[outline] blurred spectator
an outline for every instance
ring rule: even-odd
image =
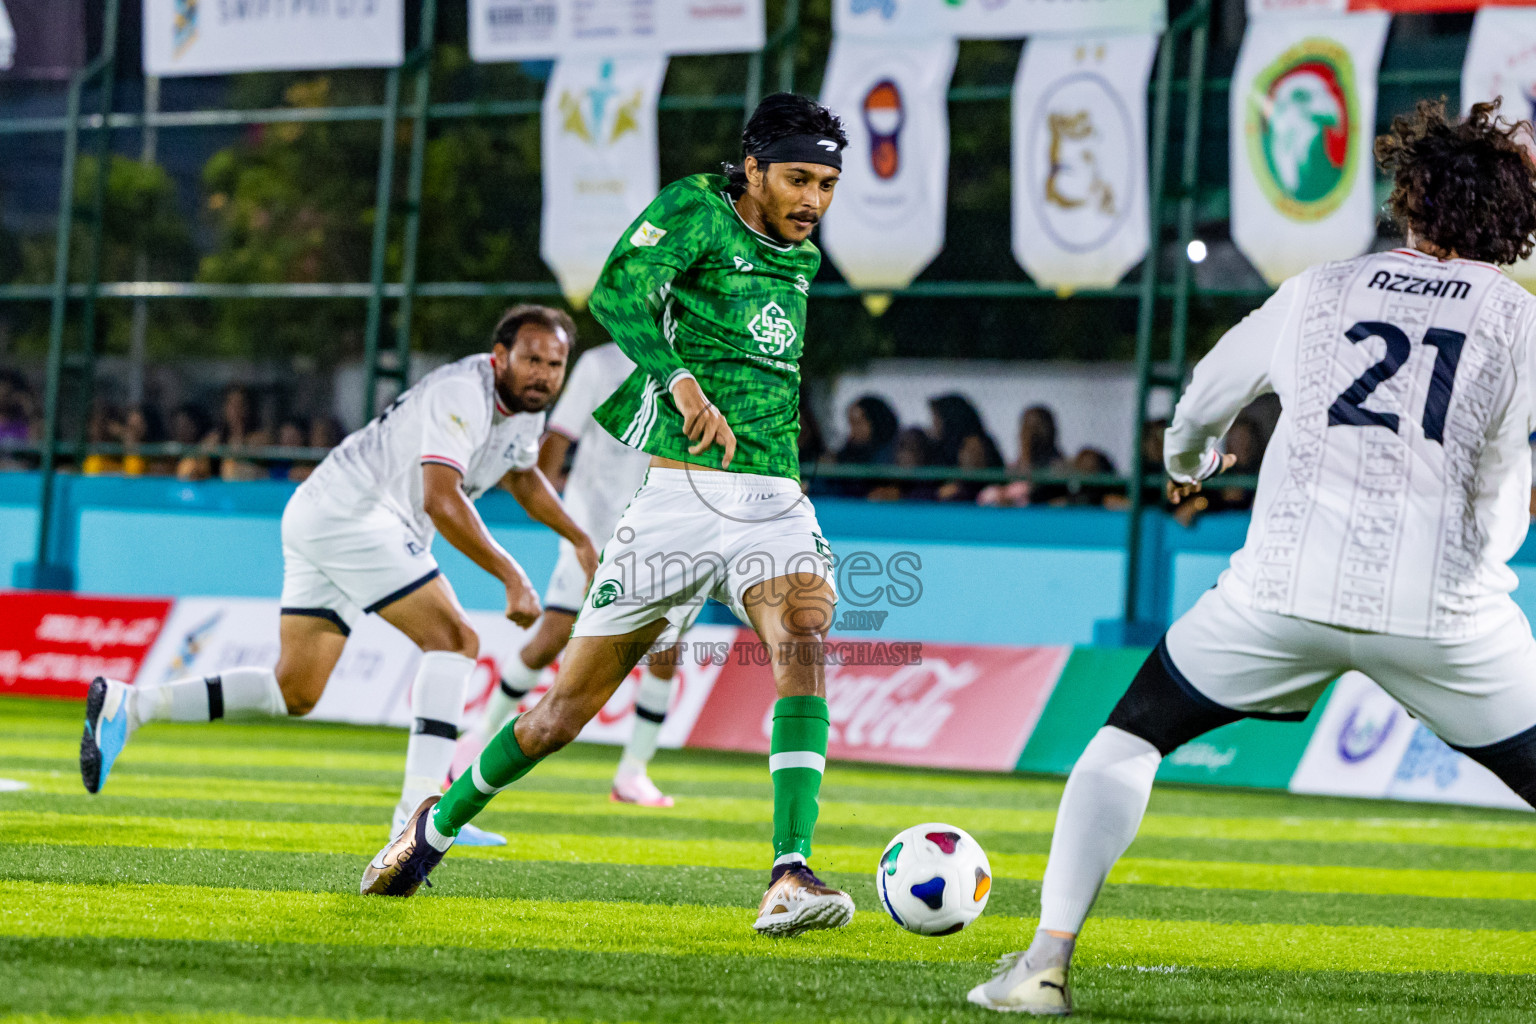
[[[164,429],[158,412],[152,406],[138,405],[129,408],[122,418],[119,439],[126,449],[123,458],[123,472],[128,475],[170,475],[174,473],[175,461],[163,457],[145,458],[138,449],[142,445],[159,444],[165,441]]]
[[[1142,493],[1143,508],[1155,508],[1166,506],[1166,494],[1163,484],[1165,477],[1163,448],[1168,424],[1167,418],[1158,418],[1147,421],[1143,426],[1141,444],[1142,471],[1145,477],[1157,477],[1157,483],[1143,485]]]
[[[267,467],[268,474],[272,480],[282,480],[301,481],[308,476],[312,466],[293,460],[272,460]],[[299,448],[306,446],[307,439],[304,426],[298,419],[288,418],[279,425],[275,441],[278,447]]]
[[[838,465],[889,465],[895,458],[894,444],[899,426],[896,415],[887,402],[873,394],[862,396],[847,407],[848,439],[838,451],[829,457],[829,461]],[[850,497],[867,497],[881,484],[871,478],[843,478],[830,482],[827,492]]]
[[[17,370],[0,370],[0,441],[25,442],[33,438],[34,418],[36,414],[36,402],[26,378]]]
[[[343,433],[341,425],[335,417],[330,416],[316,415],[310,419],[308,430],[308,446],[314,448],[332,448],[339,444],[343,438]]]
[[[819,420],[809,399],[808,390],[801,388],[798,411],[799,415],[798,456],[801,465],[813,463],[822,458],[826,451],[826,447]]]
[[[919,468],[930,464],[932,443],[927,433],[915,426],[899,430],[894,443],[894,465],[901,468]],[[918,500],[933,500],[937,493],[930,481],[909,480],[898,482],[890,482],[874,488],[868,494],[869,499],[875,501]]]
[[[1034,405],[1025,409],[1021,415],[1019,429],[1019,456],[1009,467],[1011,472],[1022,474],[1045,472],[1059,472],[1065,469],[1063,453],[1059,450],[1057,426],[1053,411],[1045,405]],[[977,497],[978,504],[1015,507],[1030,504],[1045,504],[1067,495],[1066,487],[1060,484],[1034,483],[1025,479],[984,487]]]
[[[1224,446],[1227,453],[1237,457],[1227,475],[1257,475],[1268,440],[1261,425],[1247,415],[1241,415],[1233,422],[1225,438]],[[1212,511],[1247,511],[1253,507],[1253,490],[1241,487],[1214,487],[1209,497],[1208,508]]]
[[[1123,509],[1129,504],[1124,494],[1112,485],[1096,483],[1088,484],[1078,480],[1071,480],[1067,485],[1067,495],[1051,503],[1058,506],[1097,507]],[[1078,452],[1068,464],[1067,471],[1075,477],[1102,476],[1112,476],[1117,472],[1113,462],[1101,449],[1086,447]]]
[[[114,444],[119,441],[122,431],[116,410],[106,399],[97,396],[92,403],[86,429],[86,442],[91,445]],[[86,455],[80,464],[80,472],[86,476],[121,473],[124,469],[121,456],[93,452]]]
[[[209,418],[201,407],[188,403],[176,407],[172,414],[170,424],[170,441],[186,449],[190,449],[201,443],[209,429]],[[194,454],[185,454],[179,458],[174,473],[181,480],[192,480],[205,479],[209,474],[208,462],[204,457]]]
[[[261,447],[271,444],[269,436],[256,429],[255,407],[245,386],[236,384],[226,388],[221,404],[219,423],[201,439],[202,453],[182,458],[176,474],[184,480],[201,480],[216,476],[226,481],[248,481],[262,478],[266,473],[258,464],[232,455],[213,456],[209,450],[220,447],[232,448]]]
[[[933,416],[934,464],[967,469],[1001,469],[1004,463],[996,444],[986,431],[974,406],[960,394],[946,394],[930,400],[929,405]],[[984,485],[975,481],[947,481],[939,487],[936,496],[941,501],[974,501]]]

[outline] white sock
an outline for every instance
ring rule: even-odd
[[[405,776],[399,808],[407,816],[426,797],[439,793],[452,762],[468,681],[475,664],[472,659],[454,652],[431,651],[423,654],[411,691],[411,708],[414,719],[406,755]]]
[[[223,718],[234,720],[265,717],[284,717],[288,714],[285,700],[272,670],[264,668],[232,668],[215,675],[185,679],[137,691],[129,724],[135,727],[149,721],[206,722]]]
[[[619,777],[624,778],[644,774],[648,764],[655,754],[660,730],[664,721],[672,689],[672,681],[658,678],[648,666],[642,674],[635,696],[635,720],[630,737],[626,744],[618,771]]]
[[[475,731],[487,738],[496,734],[514,714],[524,698],[537,684],[542,670],[529,668],[519,655],[513,657],[503,669],[499,683],[492,691]]]
[[[1064,790],[1042,885],[1040,929],[1078,934],[1111,868],[1134,839],[1144,814],[1161,756],[1150,742],[1108,725],[1098,731],[1074,766]]]

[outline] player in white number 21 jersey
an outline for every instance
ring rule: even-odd
[[[1536,299],[1497,269],[1531,253],[1536,222],[1536,171],[1517,138],[1531,127],[1497,121],[1495,105],[1478,105],[1464,121],[1448,121],[1440,103],[1423,102],[1377,142],[1378,160],[1396,179],[1391,206],[1407,237],[1408,247],[1312,267],[1282,285],[1272,298],[1227,334],[1196,368],[1164,442],[1171,500],[1179,501],[1232,462],[1215,447],[1241,409],[1261,393],[1277,393],[1284,409],[1264,458],[1247,540],[1215,587],[1172,625],[1075,766],[1065,788],[1042,886],[1040,927],[1027,951],[1004,958],[994,978],[971,991],[970,1001],[993,1008],[1055,1015],[1070,1012],[1067,975],[1075,939],[1109,871],[1137,833],[1161,757],[1211,729],[1247,717],[1302,720],[1331,680],[1348,670],[1364,672],[1448,743],[1484,765],[1527,801],[1536,804],[1536,639],[1510,595],[1517,581],[1506,563],[1528,534],[1531,485],[1529,438],[1536,421]]]
[[[550,414],[538,462],[547,476],[554,480],[573,442],[578,446],[563,494],[564,504],[573,519],[598,543],[610,538],[622,512],[645,479],[650,456],[622,443],[596,422],[591,413],[619,387],[634,369],[634,363],[612,342],[589,350],[578,360],[563,393]],[[454,777],[468,767],[536,685],[541,672],[563,652],[586,592],[589,577],[570,542],[561,541],[559,558],[545,595],[543,617],[518,656],[509,661],[479,723],[460,739],[453,766]],[[650,655],[635,693],[635,721],[613,782],[612,800],[656,807],[671,807],[674,801],[659,790],[646,774],[668,707],[680,649],[674,644],[669,651]],[[672,632],[678,638],[690,623]]]
[[[284,568],[277,667],[241,667],[144,690],[100,678],[89,689],[80,763],[85,788],[98,792],[131,733],[148,720],[198,721],[307,714],[316,705],[358,619],[376,612],[424,651],[409,697],[415,722],[407,745],[404,789],[394,817],[396,830],[420,801],[439,792],[448,770],[479,641],[429,549],[436,532],[505,585],[509,620],[531,626],[540,613],[539,601],[522,569],[488,532],[472,502],[493,487],[505,486],[533,519],[549,526],[571,543],[581,570],[591,575],[598,560],[590,540],[566,512],[536,463],[546,406],[561,387],[576,328],[565,313],[542,306],[518,306],[507,312],[493,334],[493,349],[432,371],[371,422],[345,439],[292,495],[282,517]],[[501,837],[479,832],[477,843],[505,843]]]

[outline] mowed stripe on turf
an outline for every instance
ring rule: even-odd
[[[1529,824],[1410,819],[1248,818],[1148,814],[1138,834],[1148,838],[1239,840],[1265,842],[1353,843],[1423,845],[1485,849],[1536,850],[1536,828]],[[391,806],[398,793],[394,788],[320,782],[300,784],[199,776],[174,777],[124,774],[112,777],[109,792],[114,796],[197,801],[310,804],[317,806]],[[822,826],[863,825],[944,820],[958,815],[967,831],[1049,835],[1054,826],[1056,811],[966,808],[935,804],[848,802],[823,797],[818,820]],[[655,810],[613,803],[605,793],[556,793],[520,786],[500,794],[490,807],[497,813],[657,815]],[[772,821],[772,800],[734,797],[686,796],[664,816],[684,828],[689,821],[757,825]],[[7,774],[29,784],[34,792],[74,797],[84,795],[76,776],[22,769]]]
[[[0,813],[0,842],[177,849],[202,848],[357,854],[360,858],[370,857],[387,838],[383,827],[311,823],[90,815],[14,811]],[[1110,876],[1111,883],[1223,889],[1400,895],[1503,900],[1536,900],[1536,872],[1454,871],[1124,858]],[[716,839],[680,840],[607,836],[512,833],[505,848],[463,847],[453,853],[455,857],[652,866],[685,865],[748,870],[761,867],[767,854],[764,843]],[[816,866],[830,872],[871,870],[881,851],[872,847],[821,845],[816,849]],[[1043,876],[1044,854],[995,854],[989,859],[998,877],[1037,880]]]
[[[430,896],[399,900],[289,891],[281,892],[165,885],[99,886],[0,881],[0,934],[21,938],[97,938],[493,949],[510,947],[612,953],[737,955],[765,958],[949,962],[980,962],[1026,941],[1029,933],[1018,920],[983,918],[962,933],[939,940],[913,937],[873,913],[859,914],[849,928],[787,941],[767,940],[750,932],[751,910],[687,905],[536,901]],[[1400,972],[1423,971],[1513,974],[1536,972],[1536,932],[1094,919],[1078,946],[1082,964],[1166,964],[1172,950],[1182,965],[1257,969]]]

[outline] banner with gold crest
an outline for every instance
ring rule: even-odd
[[[545,90],[541,119],[543,204],[541,226],[541,257],[552,270],[568,300],[578,307],[584,305],[612,248],[624,230],[658,193],[657,104],[667,66],[665,55],[613,58],[571,57],[558,60]]]
[[[1391,15],[1373,11],[1335,15],[1261,18],[1250,20],[1232,79],[1230,113],[1231,235],[1236,246],[1270,284],[1278,284],[1314,263],[1357,256],[1368,249],[1376,233],[1373,144],[1376,115],[1377,75]]]
[[[1149,239],[1148,214],[1146,99],[1148,81],[1157,48],[1157,36],[1150,34],[1033,38],[1026,45],[1013,88],[1013,255],[1038,284],[1063,290],[1112,286],[1145,257]]]

